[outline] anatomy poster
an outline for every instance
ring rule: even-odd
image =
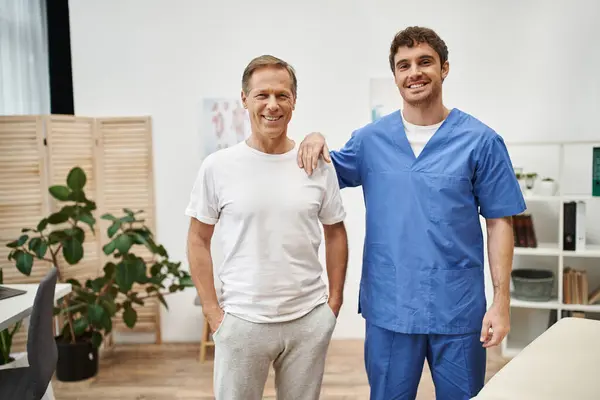
[[[202,116],[201,133],[204,145],[204,156],[219,150],[229,147],[240,142],[250,136],[251,131],[249,117],[246,109],[244,109],[240,99],[211,98],[203,99],[202,110]]]
[[[372,78],[370,81],[370,103],[371,121],[374,121],[385,115],[389,114],[401,108],[401,96],[392,76],[388,78]]]

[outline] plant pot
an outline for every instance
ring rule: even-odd
[[[538,183],[538,194],[542,196],[553,196],[556,194],[557,188],[556,182],[552,181],[541,181],[539,182]]]
[[[28,360],[26,351],[22,353],[15,353],[11,354],[11,357],[15,359],[14,360],[6,364],[0,365],[0,370],[10,369],[15,368],[20,368],[29,366]]]
[[[79,381],[91,378],[97,374],[98,368],[98,349],[93,346],[89,336],[77,338],[76,344],[65,341],[62,337],[57,337],[56,341],[58,352],[58,358],[56,370],[56,377],[59,381],[68,382]]]

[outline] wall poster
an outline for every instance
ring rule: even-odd
[[[221,149],[227,148],[248,138],[251,133],[250,122],[247,110],[243,108],[241,99],[225,98],[205,98],[202,103],[202,116],[201,129],[202,143],[204,143],[204,156],[205,156]]]

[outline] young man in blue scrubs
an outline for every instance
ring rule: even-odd
[[[486,368],[486,349],[499,344],[509,331],[509,284],[513,253],[512,216],[523,212],[526,208],[504,141],[493,129],[461,110],[445,108],[442,98],[442,85],[449,72],[448,51],[444,41],[431,29],[411,27],[397,33],[392,42],[388,60],[403,101],[403,108],[356,130],[341,150],[329,152],[323,136],[319,132],[308,135],[300,146],[297,163],[311,175],[320,156],[335,166],[341,188],[362,186],[366,208],[366,231],[359,299],[359,311],[366,320],[365,365],[371,389],[371,400],[415,399],[425,358],[430,366],[438,400],[472,398],[483,387]],[[484,286],[484,246],[479,214],[486,219],[489,261],[494,289],[493,303],[487,308]]]

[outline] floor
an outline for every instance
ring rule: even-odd
[[[103,355],[98,376],[87,381],[71,383],[53,382],[53,388],[56,399],[65,400],[167,400],[212,399],[212,352],[208,352],[208,360],[201,365],[198,361],[198,344],[164,344],[160,345],[118,345]],[[358,400],[368,399],[369,388],[364,371],[362,340],[336,340],[331,343],[323,383],[322,400]],[[433,386],[429,372],[425,364],[417,398],[419,400],[435,399]],[[507,363],[499,356],[499,348],[489,352],[487,380]],[[275,399],[273,379],[272,373],[266,385],[264,399]]]

